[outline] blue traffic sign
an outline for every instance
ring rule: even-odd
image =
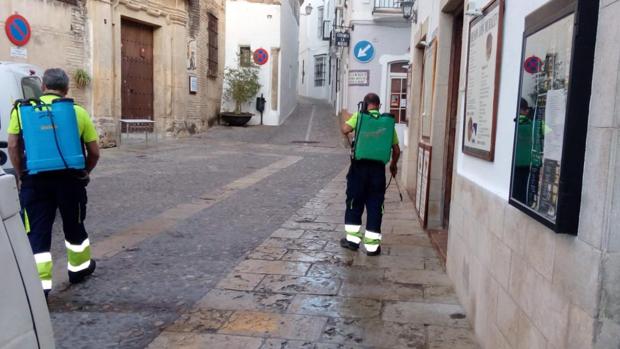
[[[355,59],[362,63],[370,62],[373,58],[375,53],[374,46],[369,41],[365,40],[361,40],[354,46],[353,53]]]

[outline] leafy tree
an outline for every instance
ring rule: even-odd
[[[259,82],[259,67],[252,64],[248,66],[242,66],[235,68],[226,67],[224,74],[225,86],[224,95],[227,100],[231,100],[235,102],[235,113],[240,114],[242,110],[242,104],[249,102],[256,96],[262,86]]]

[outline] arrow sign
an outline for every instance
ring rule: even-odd
[[[362,63],[365,63],[369,62],[373,59],[375,50],[373,44],[366,40],[362,40],[357,42],[354,48],[353,52],[355,59]]]

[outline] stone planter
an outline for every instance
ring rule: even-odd
[[[220,115],[223,121],[226,123],[230,126],[243,126],[248,123],[254,114],[250,113],[243,113],[225,112],[221,112]]]

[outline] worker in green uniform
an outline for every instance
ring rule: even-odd
[[[399,142],[395,129],[393,115],[379,113],[380,101],[378,95],[369,92],[364,98],[362,110],[353,114],[342,126],[342,132],[345,136],[355,131],[355,143],[351,163],[347,177],[345,224],[345,230],[346,236],[340,240],[341,247],[356,251],[363,241],[367,255],[373,256],[381,254],[380,242],[382,238],[381,229],[384,199],[386,187],[385,166],[390,160],[390,171],[392,176],[397,175],[397,164],[400,154]],[[367,220],[364,235],[361,234],[362,218],[365,207],[367,211]]]
[[[90,244],[84,224],[86,213],[87,196],[86,189],[90,172],[94,169],[99,159],[98,134],[87,111],[79,105],[74,105],[78,131],[86,156],[84,170],[65,169],[32,174],[28,171],[24,144],[23,121],[18,107],[13,110],[8,129],[9,152],[18,180],[24,225],[32,248],[37,268],[46,297],[52,288],[52,257],[50,252],[52,228],[57,208],[62,218],[67,252],[69,282],[74,283],[80,282],[95,270],[96,265],[91,256]],[[69,76],[61,69],[46,69],[43,78],[41,102],[50,106],[54,100],[65,97],[69,88]],[[48,145],[54,148],[54,143]]]

